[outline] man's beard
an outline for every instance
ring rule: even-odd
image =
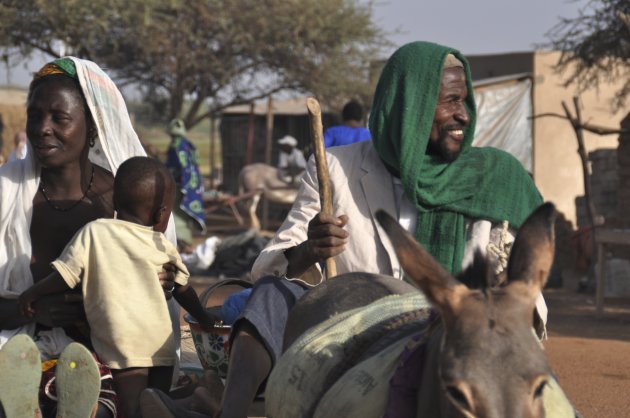
[[[439,157],[447,163],[451,163],[457,159],[461,152],[461,147],[456,151],[449,149],[447,145],[447,137],[448,133],[446,130],[445,132],[441,132],[437,142],[429,141],[428,149],[428,153]]]

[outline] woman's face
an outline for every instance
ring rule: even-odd
[[[49,168],[60,167],[80,160],[84,155],[86,158],[89,150],[87,138],[88,126],[84,100],[72,80],[60,80],[60,77],[50,77],[50,79],[42,81],[31,93],[27,105],[27,122],[26,131],[37,158],[43,166]]]

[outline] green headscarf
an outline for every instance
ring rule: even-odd
[[[415,237],[452,275],[460,272],[466,241],[465,218],[484,219],[494,222],[508,221],[512,227],[518,228],[532,211],[542,203],[542,199],[530,176],[513,156],[497,149],[472,147],[476,117],[476,108],[468,62],[458,50],[427,42],[415,42],[403,46],[395,52],[385,65],[376,89],[369,122],[373,143],[380,157],[392,172],[399,173],[406,195],[418,210]],[[471,122],[464,130],[465,137],[460,156],[450,164],[426,152],[439,94],[444,60],[450,52],[463,63],[468,91],[465,106]]]

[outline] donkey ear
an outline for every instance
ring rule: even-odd
[[[378,210],[375,217],[388,235],[394,247],[402,267],[407,276],[420,288],[429,299],[443,313],[453,312],[457,310],[460,302],[463,290],[467,290],[465,286],[452,277],[423,247],[388,214],[382,210]]]
[[[519,230],[512,248],[507,271],[508,281],[524,280],[533,284],[540,290],[544,287],[553,262],[555,242],[554,226],[557,213],[555,207],[552,203],[545,203],[537,208],[527,219]]]

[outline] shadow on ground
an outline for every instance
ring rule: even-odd
[[[549,310],[548,326],[550,336],[560,336],[623,341],[630,342],[630,299],[606,299],[604,312],[602,316],[598,317],[595,310],[595,299],[594,295],[578,293],[560,289],[545,290],[544,294]]]

